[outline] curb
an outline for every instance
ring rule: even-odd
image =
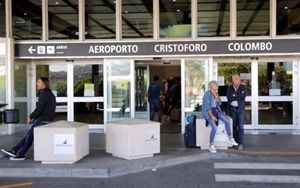
[[[46,178],[44,177],[53,178],[107,178],[120,176],[142,172],[147,170],[151,170],[179,165],[208,159],[210,158],[211,154],[207,153],[199,153],[195,154],[192,154],[188,156],[182,156],[161,160],[139,163],[129,164],[120,166],[99,169],[95,168],[80,168],[72,167],[74,168],[66,167],[67,168],[61,167],[36,167],[28,168],[30,167],[24,168],[0,168],[0,178],[17,178],[15,177],[22,178]]]

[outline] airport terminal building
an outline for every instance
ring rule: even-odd
[[[300,129],[300,0],[0,0],[0,102],[8,104],[7,108],[17,108],[20,112],[21,122],[25,122],[27,116],[34,109],[37,98],[36,79],[42,76],[49,77],[52,90],[57,100],[57,119],[89,123],[91,129],[103,129],[106,123],[119,119],[136,118],[149,119],[149,106],[147,98],[147,89],[155,74],[159,76],[162,87],[165,80],[175,78],[180,84],[180,105],[174,115],[175,123],[166,128],[165,132],[180,133],[184,132],[185,117],[191,113],[198,113],[202,103],[202,97],[210,80],[217,80],[220,86],[219,92],[225,102],[226,85],[230,83],[232,74],[239,74],[247,89],[245,127],[250,130],[291,130]]]

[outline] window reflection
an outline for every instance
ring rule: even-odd
[[[137,0],[123,0],[122,3],[122,23],[123,38],[146,38],[153,37],[153,1]]]
[[[60,97],[66,97],[67,95],[67,65],[63,65],[54,64],[50,65],[37,65],[36,70],[37,74],[36,72],[37,79],[40,77],[46,77],[49,79],[50,87],[55,96]]]
[[[160,0],[159,7],[160,5],[160,37],[164,38],[167,37],[191,37],[191,0],[178,0],[174,1],[166,0]]]
[[[103,65],[74,65],[74,96],[97,97],[102,97],[103,95]]]
[[[300,16],[299,12],[300,10],[300,0],[277,0],[277,34],[280,35],[296,34],[300,34],[300,20],[299,22]]]
[[[86,9],[85,7],[86,15],[85,13],[86,24],[85,22],[86,38],[89,39],[96,39],[100,38],[105,39],[110,39],[115,38],[116,33],[115,28],[115,23],[116,19],[115,12],[115,0],[86,0],[85,3]]]
[[[54,121],[65,120],[67,120],[67,114],[68,110],[67,103],[56,103],[56,110],[55,117]]]
[[[27,68],[26,64],[16,64],[14,68],[14,79],[15,93],[15,97],[26,97],[27,95]]]
[[[259,62],[258,71],[259,91],[259,95],[262,96],[279,96],[292,95],[292,63],[288,62]]]
[[[200,37],[215,36],[229,36],[230,17],[229,12],[229,0],[215,0],[211,1],[203,0],[198,0],[198,36]]]
[[[6,66],[3,64],[1,64],[0,67],[0,103],[5,103],[6,101]],[[1,58],[0,61],[1,63]],[[4,63],[4,60],[3,61]]]
[[[74,117],[75,121],[80,122],[91,124],[102,124],[104,123],[103,118],[103,103],[97,102],[81,102],[79,103],[74,103]]]
[[[12,19],[13,35],[15,39],[41,39],[42,33],[42,1],[40,0],[12,0]]]
[[[269,35],[269,27],[270,9],[269,0],[259,0],[261,1],[253,0],[238,0],[237,3],[237,29],[238,35],[243,36],[248,35],[246,36],[253,35]]]
[[[5,25],[5,0],[0,0],[0,37],[4,37],[6,36]]]
[[[293,124],[293,106],[292,102],[259,102],[259,124],[275,124],[273,125],[280,124]]]
[[[78,39],[78,31],[79,33],[78,24],[79,24],[78,17],[78,0],[67,0],[69,1],[61,0],[48,0],[48,11],[49,33],[49,39]]]
[[[250,96],[251,94],[251,63],[218,63],[218,76],[219,90],[219,94],[222,96],[226,96],[227,88],[227,86],[231,84],[232,80],[232,75],[235,74],[239,74],[241,79],[243,85],[244,84],[246,86],[247,96]]]
[[[194,111],[197,106],[197,105],[201,105],[202,101],[201,99],[204,94],[205,88],[206,78],[207,76],[206,69],[207,71],[205,62],[196,60],[187,60],[186,62],[185,75],[186,75],[185,82],[186,89],[185,90],[185,94],[186,98],[185,103],[185,107],[188,107],[193,108]]]
[[[19,117],[20,123],[27,123],[28,112],[27,107],[27,103],[25,102],[15,102],[15,109],[18,109],[19,111]]]

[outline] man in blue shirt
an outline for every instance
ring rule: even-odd
[[[153,81],[150,85],[148,89],[148,99],[150,106],[150,120],[154,120],[154,118],[155,114],[159,112],[160,108],[160,86],[158,82],[159,82],[159,78],[158,76],[154,76]],[[157,120],[156,118],[155,120]]]

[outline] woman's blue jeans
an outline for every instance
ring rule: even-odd
[[[228,136],[228,137],[232,137],[231,130],[230,122],[228,118],[225,114],[221,113],[218,113],[218,120],[223,122],[225,126],[226,132]],[[211,127],[210,140],[210,144],[213,144],[214,143],[214,139],[217,131],[218,126],[215,121],[211,118],[210,118],[206,119],[206,120]]]

